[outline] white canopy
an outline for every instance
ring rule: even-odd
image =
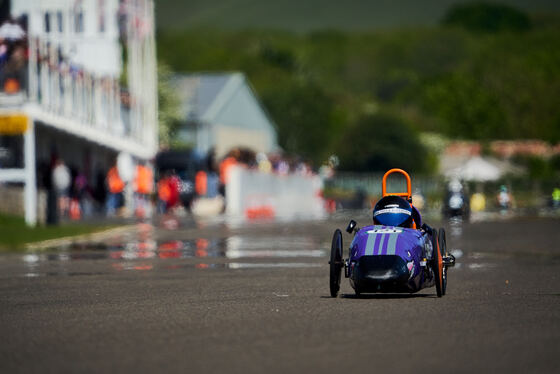
[[[0,27],[0,38],[10,40],[19,40],[24,38],[25,36],[25,32],[21,26],[16,23],[6,22]]]
[[[445,175],[450,178],[457,178],[462,180],[481,181],[491,181],[499,179],[502,175],[502,171],[498,167],[478,156],[471,158],[458,167],[447,171]]]

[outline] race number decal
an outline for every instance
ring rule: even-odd
[[[367,231],[367,234],[389,234],[398,233],[396,234],[402,233],[403,230],[400,228],[377,228],[379,229],[374,229]]]

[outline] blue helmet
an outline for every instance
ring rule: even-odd
[[[411,205],[404,199],[398,196],[387,196],[379,200],[375,206],[373,213],[373,218],[374,224],[378,225],[391,226],[410,227],[413,221]]]

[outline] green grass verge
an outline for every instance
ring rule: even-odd
[[[110,228],[115,226],[107,225],[75,223],[64,223],[57,226],[47,226],[39,225],[33,228],[27,226],[23,218],[16,216],[0,214],[0,251],[16,251],[24,249],[26,244],[46,240],[97,232]]]

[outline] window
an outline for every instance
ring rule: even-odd
[[[98,0],[98,29],[100,33],[106,32],[105,31],[106,27],[105,14],[105,0]]]
[[[61,33],[64,31],[63,22],[63,16],[62,11],[58,11],[56,15],[57,21],[57,28],[59,33]]]
[[[50,15],[47,11],[44,16],[44,21],[45,31],[46,33],[50,33],[51,29],[50,20]]]
[[[80,9],[76,11],[74,20],[75,22],[75,32],[78,33],[82,33],[84,30],[84,24],[83,11]]]
[[[105,32],[105,17],[102,13],[99,17],[99,32],[101,33]]]

